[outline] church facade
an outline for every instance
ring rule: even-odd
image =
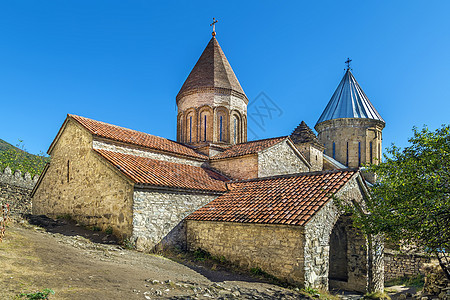
[[[288,136],[252,141],[247,141],[247,98],[214,34],[177,95],[177,142],[156,136],[79,116],[69,114],[48,150],[51,160],[40,177],[32,193],[34,214],[43,214],[54,217],[68,215],[83,224],[112,230],[119,238],[132,242],[138,250],[148,251],[167,246],[191,250],[202,249],[245,268],[258,268],[288,282],[316,288],[338,288],[361,291],[383,289],[382,243],[376,239],[368,240],[351,225],[350,217],[342,214],[333,201],[333,197],[348,201],[363,202],[368,193],[366,181],[357,167],[369,162],[377,163],[381,155],[381,132],[385,124],[348,69],[342,81],[316,125],[318,136],[303,122]]]

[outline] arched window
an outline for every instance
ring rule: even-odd
[[[241,136],[240,131],[241,133],[240,123],[240,119],[238,115],[233,115],[232,120],[232,139],[234,144],[241,142]]]
[[[181,115],[179,125],[179,137],[181,142],[185,142],[183,140],[183,118]]]

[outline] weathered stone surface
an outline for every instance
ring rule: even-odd
[[[0,203],[10,203],[10,212],[13,217],[19,216],[25,214],[31,213],[31,203],[30,196],[31,190],[27,188],[20,187],[9,184],[7,184],[0,182]]]
[[[287,141],[285,141],[277,144],[258,153],[258,177],[265,177],[270,176],[290,174],[304,172],[309,172],[309,167],[296,152],[297,149],[294,150]]]
[[[222,95],[211,91],[206,93],[195,93],[183,96],[178,103],[178,112],[177,141],[190,144],[197,144],[205,142],[211,142],[219,144],[235,144],[247,141],[247,104],[243,99],[230,95]],[[220,140],[220,116],[222,116],[222,140]],[[205,134],[204,119],[205,115],[207,119],[206,126],[206,139]],[[235,125],[234,118],[236,118],[236,127]],[[235,136],[235,127],[236,129],[236,139]]]
[[[257,178],[258,176],[258,157],[256,153],[252,155],[237,157],[233,157],[228,159],[212,160],[210,162],[211,167],[234,179],[238,179],[239,180]]]
[[[219,257],[224,256],[226,259],[247,269],[258,267],[264,271],[277,277],[288,281],[303,284],[304,278],[304,264],[303,259],[304,237],[303,228],[298,226],[253,224],[214,222],[203,222],[191,220],[187,220],[187,238],[189,250],[196,250],[199,248],[207,251],[213,255]]]
[[[177,246],[182,248],[186,247],[185,229],[182,220],[188,215],[199,208],[215,199],[217,195],[200,194],[169,192],[158,190],[145,190],[141,189],[135,191],[133,197],[134,201],[133,206],[133,233],[132,237],[136,244],[136,248],[141,251],[147,251],[151,250],[156,246]]]
[[[12,217],[16,217],[25,214],[31,213],[31,205],[30,194],[37,181],[38,177],[32,179],[30,174],[26,172],[23,177],[20,171],[15,171],[13,175],[12,171],[8,166],[1,172],[0,170],[0,203],[9,203],[10,207],[10,213]]]
[[[13,175],[11,168],[7,167],[3,170],[3,173],[0,169],[0,183],[2,183],[27,189],[33,189],[39,177],[35,177],[33,180],[30,175],[27,171],[23,176],[19,170],[16,170]]]
[[[320,143],[325,146],[325,154],[334,158],[341,163],[350,167],[356,167],[368,163],[376,163],[381,161],[382,143],[382,130],[385,124],[379,120],[365,119],[338,119],[328,120],[316,125],[315,128],[317,130]],[[334,144],[334,152],[333,149],[333,142]]]
[[[311,170],[309,171],[322,171],[323,169],[323,152],[322,148],[318,150],[318,147],[311,143],[303,143],[301,144],[296,144],[297,149],[300,151],[310,164],[311,166]]]
[[[223,256],[227,259],[246,268],[257,267],[275,276],[311,287],[328,289],[330,264],[339,264],[330,268],[334,270],[345,267],[344,278],[332,281],[333,287],[366,292],[369,286],[379,290],[383,290],[383,278],[382,274],[383,266],[382,245],[378,240],[368,243],[362,233],[352,226],[352,222],[349,216],[342,216],[331,199],[304,227],[296,226],[235,223],[206,222],[187,220],[187,238],[189,250],[203,249],[216,256]],[[362,194],[357,181],[354,177],[336,194],[342,201],[362,201]],[[340,227],[345,235],[344,248],[329,242],[335,227]],[[345,261],[337,262],[330,259],[330,250],[333,246],[333,252],[345,251]],[[373,257],[369,259],[369,252]]]
[[[33,199],[33,214],[43,214],[53,217],[69,214],[79,222],[86,225],[94,225],[104,229],[111,226],[115,234],[123,238],[130,237],[132,230],[132,212],[133,190],[134,185],[118,171],[91,150],[93,141],[92,136],[82,127],[74,121],[70,120],[66,125],[51,153],[51,163],[40,184],[36,190]]]
[[[422,270],[423,266],[434,261],[431,256],[425,253],[412,253],[408,254],[397,251],[390,249],[385,249],[384,257],[385,273],[385,280],[387,281],[398,278],[406,276],[416,276],[424,273],[420,270]]]

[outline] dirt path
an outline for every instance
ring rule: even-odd
[[[10,299],[21,292],[28,292],[50,288],[54,290],[56,294],[49,299],[230,299],[234,298],[245,299],[301,299],[305,297],[294,291],[266,283],[255,282],[257,279],[222,271],[207,270],[200,266],[192,265],[188,267],[160,256],[141,253],[125,249],[118,245],[95,243],[79,235],[67,235],[46,231],[38,227],[27,225],[12,224],[8,229],[6,238],[0,245],[0,299]],[[97,236],[101,240],[111,243],[106,237]]]

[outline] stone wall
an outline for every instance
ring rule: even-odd
[[[311,170],[309,171],[322,171],[323,169],[323,150],[321,150],[317,148],[311,143],[303,143],[299,144],[295,144],[298,149],[305,157],[310,164],[311,166]]]
[[[303,228],[298,226],[254,224],[215,222],[204,222],[191,220],[187,220],[187,233],[188,249],[192,251],[199,249],[205,250],[215,256],[223,256],[229,261],[246,269],[257,267],[268,273],[286,281],[299,284],[304,284],[304,263],[303,259],[304,239]]]
[[[308,172],[310,168],[300,156],[301,155],[295,147],[290,145],[287,140],[277,144],[258,153],[258,177],[263,177],[281,175],[305,172]]]
[[[305,226],[305,283],[307,286],[316,287],[324,289],[335,288],[365,292],[368,290],[369,286],[375,286],[379,291],[383,289],[382,266],[382,252],[372,251],[373,264],[369,267],[369,244],[361,232],[352,226],[352,222],[350,216],[342,216],[333,201],[329,201],[320,211],[315,214],[312,218]],[[362,192],[359,186],[356,178],[352,178],[336,195],[340,200],[345,201],[355,200],[359,202],[363,200]],[[333,248],[330,252],[330,247],[341,247],[338,252],[345,252],[343,258],[346,262],[346,266],[330,266],[330,263],[339,264],[335,257],[330,261],[330,253],[336,252]],[[339,245],[332,242],[340,239],[332,238],[336,233],[336,226],[341,227],[346,241],[345,245]],[[337,274],[330,274],[330,270],[332,271],[342,267],[346,267],[345,278]]]
[[[25,173],[23,177],[21,173],[18,169],[13,173],[8,166],[2,173],[0,169],[0,203],[6,202],[10,204],[10,208],[11,216],[15,217],[27,213],[31,213],[31,204],[30,195],[31,191],[36,183],[38,179],[37,175],[32,179],[29,173]]]
[[[190,144],[195,144],[207,142],[212,142],[222,144],[233,144],[247,141],[247,104],[248,100],[245,100],[232,94],[224,94],[217,90],[211,90],[207,88],[206,89],[184,94],[181,98],[177,100],[178,113],[177,122],[177,141]],[[232,120],[233,116],[238,116],[237,133],[237,138],[235,143],[234,139],[234,123]],[[222,141],[220,141],[219,126],[219,114],[223,112],[222,130]],[[205,140],[204,116],[207,115],[206,134]],[[192,117],[192,124],[190,122],[190,117]],[[192,129],[188,127],[192,125]]]
[[[217,170],[231,178],[238,180],[242,180],[256,178],[258,177],[258,158],[256,154],[236,157],[226,159],[212,160],[210,162],[211,167]]]
[[[51,153],[51,162],[35,190],[33,198],[33,214],[44,214],[54,218],[60,215],[70,215],[81,224],[98,226],[103,229],[111,226],[117,236],[124,238],[131,236],[132,228],[132,205],[134,184],[92,150],[93,137],[87,131],[75,121],[69,119],[62,131]]]
[[[389,249],[385,249],[384,259],[385,271],[385,281],[407,276],[416,276],[421,274],[423,275],[422,269],[424,265],[435,261],[431,256],[424,253],[417,253],[409,254],[401,253],[397,251]]]
[[[148,149],[142,150],[137,147],[133,147],[129,145],[122,145],[111,141],[93,140],[93,149],[101,149],[120,153],[132,155],[154,159],[164,161],[177,163],[200,167],[204,162],[199,160],[191,159],[184,158],[173,155],[169,155],[164,153],[153,152]]]
[[[132,238],[136,244],[136,248],[141,251],[148,251],[153,250],[155,246],[161,247],[168,246],[176,246],[183,249],[186,249],[186,240],[183,219],[191,213],[215,199],[219,195],[195,194],[183,192],[172,192],[160,190],[149,190],[139,189],[134,192],[133,217],[133,233]]]
[[[335,159],[341,163],[350,167],[358,167],[366,163],[376,163],[381,160],[382,144],[382,130],[384,127],[384,123],[380,121],[371,119],[352,119],[338,119],[328,120],[316,125],[315,128],[317,130],[320,143],[325,146],[325,154]],[[333,142],[334,144],[334,156],[333,153]]]

